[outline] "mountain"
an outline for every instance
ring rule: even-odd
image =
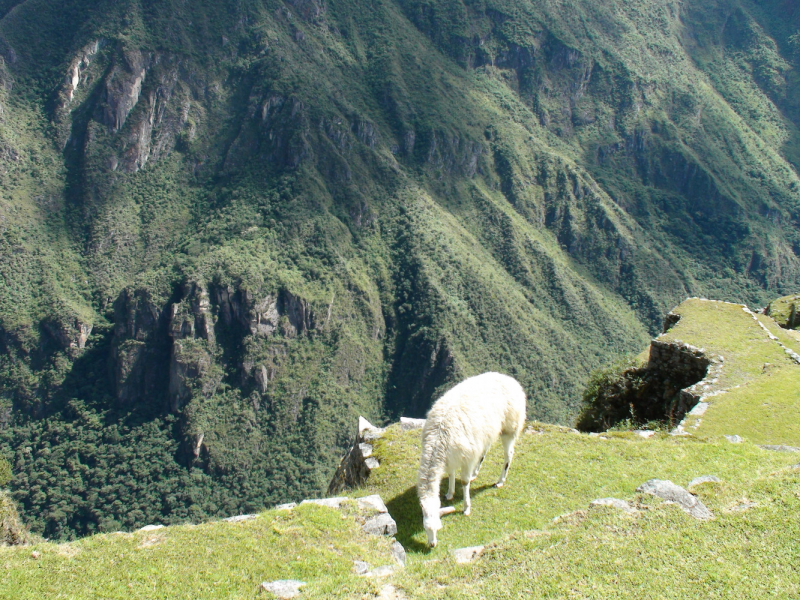
[[[689,294],[760,304],[799,288],[798,179],[798,18],[794,3],[692,0],[681,3],[497,0],[242,0],[216,1],[7,0],[0,3],[0,444],[14,469],[13,495],[34,531],[55,538],[246,512],[323,489],[360,413],[374,420],[423,415],[431,400],[455,381],[491,369],[519,378],[529,395],[530,417],[564,423],[576,415],[584,382],[593,369],[644,344],[668,308]]]

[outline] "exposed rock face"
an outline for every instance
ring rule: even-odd
[[[471,178],[475,175],[478,169],[478,161],[484,149],[480,143],[464,139],[446,132],[435,131],[431,134],[428,148],[427,161],[430,165],[448,173],[457,172]]]
[[[113,68],[105,83],[105,101],[102,110],[102,122],[113,132],[117,132],[122,128],[131,112],[138,102],[146,75],[152,61],[152,56],[146,55],[137,50],[123,52],[123,60]]]
[[[300,99],[292,96],[288,97],[268,91],[263,96],[253,95],[250,99],[249,114],[253,117],[243,124],[241,131],[228,150],[224,163],[224,170],[229,173],[235,171],[254,156],[258,156],[267,167],[283,167],[294,170],[298,168],[303,161],[313,156],[311,138],[311,123],[308,118],[306,106]]]
[[[245,336],[274,336],[295,337],[311,331],[317,326],[312,306],[305,300],[285,290],[265,293],[227,286],[208,285],[189,281],[180,290],[180,300],[162,307],[144,290],[125,289],[115,303],[115,337],[113,362],[118,401],[128,402],[145,394],[167,394],[169,409],[178,412],[196,393],[207,397],[214,393],[223,375],[219,360],[220,349],[217,339],[217,328],[221,327],[239,344]],[[259,360],[245,359],[239,366],[244,382],[252,381],[262,393],[266,393],[269,383],[276,376],[276,364],[282,352],[281,343],[268,349],[268,356]],[[92,329],[83,329],[83,337],[77,338],[75,343],[80,344]]]
[[[308,302],[298,297],[287,291],[282,291],[279,297],[280,303],[278,313],[286,316],[288,320],[288,325],[284,325],[284,329],[283,334],[292,337],[315,328],[315,321],[313,313]]]
[[[73,319],[61,319],[49,321],[44,321],[42,324],[44,328],[57,342],[63,350],[75,349],[80,350],[84,349],[86,343],[92,331],[93,327],[92,323],[87,323],[76,317]]]
[[[101,46],[101,41],[97,40],[84,47],[71,63],[64,82],[64,90],[67,104],[73,101],[76,92],[82,81],[82,76],[84,71],[93,61]]]
[[[256,298],[250,290],[237,290],[229,286],[227,287],[215,287],[213,292],[219,307],[219,314],[225,324],[229,326],[238,325],[242,327],[251,335],[269,335],[278,329],[280,315],[277,295],[269,294]]]
[[[122,403],[129,403],[148,394],[158,394],[165,378],[169,351],[165,334],[166,316],[164,310],[150,295],[146,290],[136,290],[128,288],[121,292],[114,304],[115,324],[112,360],[117,399]]]
[[[156,56],[149,75],[154,80],[143,93],[143,110],[137,112],[136,117],[132,120],[130,129],[123,138],[119,158],[119,168],[125,172],[133,173],[145,167],[149,160],[156,160],[170,153],[175,144],[176,137],[186,124],[189,112],[172,99],[178,82],[178,64],[174,58],[163,56]]]
[[[173,412],[177,412],[191,399],[194,391],[206,397],[214,393],[221,380],[222,374],[221,369],[214,369],[214,353],[216,348],[213,317],[207,289],[199,283],[191,282],[184,286],[184,299],[180,302],[172,305],[169,327],[169,334],[173,341],[169,377],[169,389],[170,407]]]
[[[192,339],[176,340],[173,346],[169,374],[169,389],[170,407],[173,412],[178,412],[192,397],[195,390],[204,396],[212,395],[221,379],[221,374],[214,373],[213,369],[214,363],[213,356],[207,345]]]
[[[214,335],[214,320],[211,310],[208,291],[202,286],[196,283],[188,283],[184,289],[184,301],[172,305],[169,329],[169,335],[174,340],[190,338],[203,338],[213,344],[215,340]]]

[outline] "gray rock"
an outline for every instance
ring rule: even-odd
[[[363,561],[355,560],[354,563],[354,570],[357,574],[362,575],[366,574],[369,570],[369,564]]]
[[[633,432],[640,437],[647,439],[655,435],[655,431],[645,430],[637,430]]]
[[[343,501],[348,499],[344,497],[333,497],[335,498],[313,499],[307,499],[302,501],[300,505],[307,504],[314,504],[331,508],[338,509],[340,508]]]
[[[400,421],[401,429],[406,430],[419,429],[423,427],[425,423],[425,419],[418,419],[402,417],[401,416]]]
[[[298,503],[292,502],[288,503],[286,503],[278,505],[274,507],[277,510],[290,510],[296,507]]]
[[[393,518],[387,513],[382,513],[367,520],[362,527],[365,532],[372,535],[395,535],[397,532],[397,525]]]
[[[359,443],[358,445],[361,452],[362,458],[369,458],[372,454],[373,450],[373,446],[369,444],[365,443]]]
[[[724,436],[729,442],[734,443],[740,443],[744,440],[738,435],[726,435]]]
[[[379,495],[375,494],[369,496],[358,498],[357,501],[358,508],[364,510],[373,509],[381,513],[386,513],[389,511]]]
[[[391,547],[391,551],[392,555],[395,560],[399,565],[404,567],[406,563],[406,553],[401,543],[397,541],[394,541]]]
[[[380,464],[378,460],[372,457],[370,457],[365,459],[364,463],[369,471],[376,469],[380,466]]]
[[[246,514],[244,515],[239,515],[223,519],[223,521],[232,523],[236,523],[255,519],[259,515],[255,514]]]
[[[479,558],[483,554],[484,546],[474,546],[472,547],[468,547],[456,549],[452,551],[453,556],[458,564],[465,564],[473,562]]]
[[[697,477],[690,481],[688,485],[689,488],[704,483],[712,482],[715,483],[720,482],[720,479],[718,477],[711,475],[706,475]]]
[[[260,586],[262,590],[272,593],[276,597],[282,599],[288,599],[297,597],[300,593],[300,588],[307,585],[305,582],[298,580],[279,580],[271,582],[263,582]]]
[[[375,429],[370,429],[363,432],[362,436],[363,442],[370,442],[380,438],[384,435],[386,429],[382,428],[373,428]]]
[[[694,416],[702,416],[706,411],[710,403],[704,402],[698,402],[692,409],[688,414]]]
[[[651,479],[637,488],[637,491],[653,495],[676,504],[693,517],[701,520],[713,518],[711,511],[700,501],[686,490],[670,481],[666,480]]]
[[[358,434],[362,434],[365,430],[378,429],[373,425],[366,419],[362,416],[359,416],[358,425]]]
[[[795,453],[800,452],[800,448],[790,446],[786,445],[760,445],[759,447],[765,450],[781,452],[788,452]]]
[[[137,531],[146,532],[156,530],[166,527],[163,525],[158,524],[160,525],[148,525],[141,528]]]
[[[600,498],[602,499],[597,499],[590,502],[590,507],[597,506],[606,506],[618,509],[628,513],[635,513],[636,511],[629,503],[623,500],[615,498]]]

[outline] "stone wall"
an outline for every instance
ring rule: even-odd
[[[356,488],[363,485],[373,470],[379,468],[380,464],[378,460],[372,456],[373,448],[373,442],[383,436],[385,429],[376,427],[362,417],[359,417],[358,429],[351,448],[341,461],[329,485],[328,495],[334,495],[344,490]],[[400,421],[402,429],[419,429],[424,425],[425,419],[414,419],[402,417]]]
[[[669,342],[656,339],[651,342],[646,378],[649,380],[650,393],[648,394],[650,403],[667,409],[659,420],[668,420],[673,423],[677,422],[700,401],[704,387],[708,387],[710,379],[716,380],[723,361],[721,357],[709,356],[704,349],[685,344],[678,340]]]

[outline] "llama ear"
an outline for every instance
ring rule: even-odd
[[[444,507],[440,508],[440,517],[455,512],[455,508],[451,506],[447,507]]]

